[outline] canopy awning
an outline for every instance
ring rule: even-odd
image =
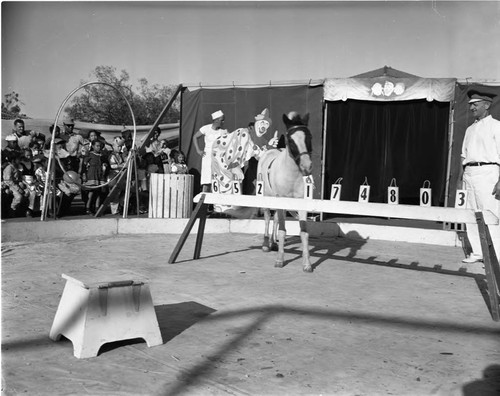
[[[420,99],[425,99],[428,101],[433,101],[448,102],[453,100],[454,94],[454,89],[456,82],[456,78],[422,78],[398,71],[387,67],[368,72],[351,78],[330,78],[325,80],[324,87],[324,99],[330,101],[335,101],[351,99],[371,101],[400,101]]]

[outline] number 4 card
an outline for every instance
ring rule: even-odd
[[[359,193],[358,202],[365,203],[369,202],[370,188],[370,186],[368,185],[361,185],[359,191]]]

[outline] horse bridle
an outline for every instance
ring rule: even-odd
[[[295,125],[288,128],[287,133],[287,144],[290,154],[294,160],[298,164],[300,161],[300,157],[304,155],[311,155],[312,151],[311,142],[311,133],[307,126],[303,125]],[[295,142],[291,138],[292,135],[299,130],[304,132],[306,136],[306,145],[307,151],[299,152],[297,154],[293,154],[292,147],[296,147]]]

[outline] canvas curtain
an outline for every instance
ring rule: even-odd
[[[403,102],[399,101],[378,102],[354,100],[327,102],[326,131],[325,186],[324,199],[329,199],[332,183],[342,176],[342,200],[358,201],[359,186],[366,180],[371,187],[370,202],[387,202],[387,188],[394,177],[399,190],[401,204],[419,204],[419,193],[424,181],[429,180],[432,190],[432,204],[436,206],[444,204],[447,158],[447,144],[449,117],[449,104],[435,101],[429,102],[424,99]]]
[[[195,175],[195,192],[199,191],[199,176],[201,168],[201,158],[196,151],[193,142],[193,136],[203,125],[211,124],[211,113],[221,109],[225,115],[225,128],[229,131],[233,131],[238,128],[247,127],[249,123],[254,121],[254,117],[265,108],[269,109],[272,124],[268,132],[270,139],[276,130],[282,135],[286,132],[282,119],[282,115],[293,110],[298,112],[302,115],[310,113],[309,127],[313,136],[313,175],[316,187],[314,198],[320,198],[321,183],[322,121],[323,86],[316,86],[300,85],[300,86],[249,88],[202,88],[194,90],[185,89],[182,94],[181,110],[182,114],[180,145],[181,149],[186,155],[190,172]],[[203,139],[199,139],[201,149],[203,146]]]

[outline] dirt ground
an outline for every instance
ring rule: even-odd
[[[6,242],[2,244],[2,386],[4,395],[385,395],[500,395],[500,323],[492,321],[484,294],[484,271],[481,265],[464,267],[460,262],[463,254],[460,248],[340,238],[311,238],[313,274],[302,273],[298,237],[289,237],[286,248],[287,265],[281,269],[273,267],[275,253],[263,253],[260,248],[261,236],[244,234],[206,234],[200,260],[193,261],[194,237],[190,237],[175,264],[166,263],[179,235],[131,235],[33,243]],[[141,339],[103,345],[97,358],[75,359],[70,340],[51,341],[48,336],[65,282],[62,273],[105,281],[126,277],[149,282],[163,341],[162,345],[149,348]]]

